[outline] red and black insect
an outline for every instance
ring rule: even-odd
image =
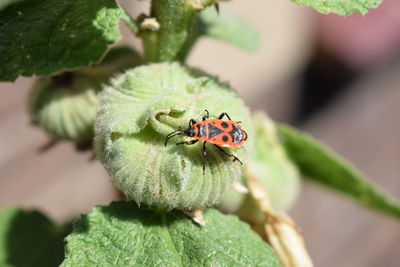
[[[241,164],[243,163],[233,154],[223,149],[222,147],[237,147],[242,145],[247,140],[247,134],[239,123],[239,122],[232,121],[228,114],[224,112],[216,119],[209,119],[209,112],[205,110],[206,114],[201,122],[197,122],[192,119],[189,122],[189,128],[181,128],[171,133],[166,136],[165,145],[166,146],[169,139],[178,135],[183,135],[193,137],[194,140],[176,143],[176,145],[186,144],[187,145],[193,145],[199,141],[203,141],[203,155],[206,159],[206,142],[213,144],[222,152],[226,155],[233,158]],[[203,175],[205,171],[205,164],[203,164]],[[226,116],[229,120],[222,120]]]

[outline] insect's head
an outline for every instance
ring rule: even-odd
[[[184,128],[180,127],[175,131],[172,132],[165,137],[166,138],[165,143],[165,147],[167,144],[169,139],[178,135],[183,135],[191,137],[194,137],[195,135],[195,130],[193,126],[188,127],[190,128]]]
[[[195,133],[195,130],[193,126],[190,127],[185,129],[183,129],[183,133],[187,136],[192,137],[194,137]]]

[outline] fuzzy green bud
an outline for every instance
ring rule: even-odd
[[[39,79],[33,86],[29,99],[28,107],[32,122],[37,125],[43,128],[53,141],[64,140],[69,140],[74,142],[78,148],[82,149],[90,147],[92,143],[93,135],[94,120],[98,103],[98,94],[101,90],[102,84],[108,81],[112,75],[125,69],[138,65],[140,60],[137,54],[129,48],[115,48],[110,51],[104,59],[101,64],[89,68],[85,68],[72,72],[65,72],[58,75]]]
[[[272,208],[276,211],[285,211],[290,208],[297,198],[300,184],[300,175],[295,165],[291,162],[283,148],[274,123],[271,119],[261,112],[257,112],[252,115],[254,125],[255,137],[255,149],[247,165],[247,169],[251,171],[251,175],[255,177],[268,193]],[[243,219],[255,223],[259,223],[263,221],[264,215],[249,193],[238,192],[235,188],[231,188],[225,195],[219,207],[222,211],[239,215]],[[247,180],[246,175],[242,179],[245,184]]]
[[[215,205],[233,181],[240,179],[242,172],[242,167],[211,144],[206,145],[207,155],[205,159],[202,152],[203,142],[198,142],[193,145],[175,145],[175,143],[194,139],[181,135],[171,138],[168,145],[164,146],[165,136],[180,127],[187,128],[190,118],[200,122],[207,108],[211,118],[216,118],[223,112],[227,112],[232,120],[240,121],[249,138],[241,147],[227,150],[236,155],[244,162],[251,151],[253,135],[249,111],[233,90],[216,79],[198,71],[194,71],[175,63],[163,63],[138,67],[115,78],[109,86],[102,92],[95,127],[95,152],[107,170],[114,183],[119,189],[137,202],[162,209],[178,208],[191,210]],[[206,167],[204,175],[202,169],[204,163]]]

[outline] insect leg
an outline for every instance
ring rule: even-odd
[[[206,154],[206,143],[208,142],[204,141],[203,144],[203,155],[204,159],[203,166],[203,176],[205,173],[205,168],[207,155]]]
[[[204,121],[209,118],[209,113],[207,109],[205,109],[206,114],[207,115],[203,116],[202,120]]]
[[[43,146],[39,148],[39,152],[45,152],[54,146],[57,142],[58,141],[56,141],[52,140],[54,141],[49,141],[48,143],[43,145]]]
[[[218,2],[214,4],[215,9],[218,15],[220,15],[220,7]]]
[[[222,119],[225,115],[229,120],[231,120],[230,116],[225,112],[223,112],[223,114],[222,112],[218,118],[218,119]]]
[[[195,140],[188,141],[176,143],[176,145],[182,145],[183,144],[188,145],[192,145],[198,142],[200,140],[195,139]]]
[[[219,146],[217,145],[215,145],[219,150],[225,154],[230,157],[232,157],[235,159],[232,161],[237,161],[241,164],[243,164],[239,158],[238,158],[233,154],[225,150]]]

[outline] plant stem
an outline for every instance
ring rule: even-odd
[[[154,29],[147,29],[142,27],[141,37],[143,42],[144,50],[144,57],[146,62],[155,62],[184,61],[189,51],[193,45],[196,38],[197,40],[195,25],[196,15],[203,9],[208,6],[215,4],[217,0],[152,0],[150,17],[154,19],[158,23],[158,27]]]

